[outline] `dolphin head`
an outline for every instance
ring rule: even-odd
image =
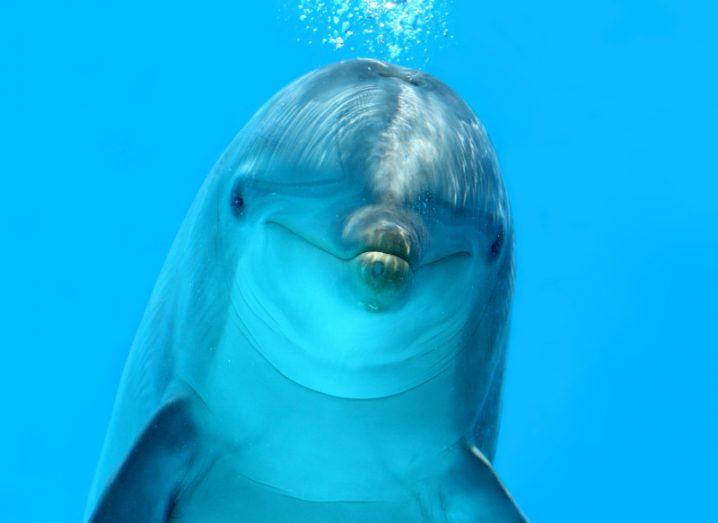
[[[230,312],[244,339],[285,377],[304,386],[329,395],[352,398],[374,398],[395,395],[422,384],[465,359],[465,372],[494,372],[502,352],[497,341],[503,335],[510,298],[513,271],[512,234],[509,206],[493,150],[485,131],[469,107],[450,89],[432,76],[372,60],[352,60],[314,71],[284,88],[259,111],[238,136],[216,166],[218,241],[216,249],[224,263]]]

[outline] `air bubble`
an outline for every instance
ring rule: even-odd
[[[357,50],[363,54],[387,60],[409,62],[426,61],[431,48],[441,47],[449,34],[447,23],[447,4],[452,0],[303,0],[295,4],[299,12],[298,18],[310,33],[320,33],[319,41],[336,49],[342,49],[351,41],[351,51]]]

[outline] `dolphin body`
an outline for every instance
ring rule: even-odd
[[[510,210],[495,154],[485,131],[469,107],[445,85],[429,75],[372,60],[350,60],[311,72],[280,91],[250,121],[219,160],[202,187],[172,247],[134,341],[123,376],[88,506],[88,522],[306,522],[525,521],[490,466],[495,450],[514,268]]]

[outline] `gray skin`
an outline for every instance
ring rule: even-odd
[[[88,521],[182,522],[525,521],[490,465],[495,449],[513,277],[513,235],[508,202],[492,145],[470,108],[443,83],[425,74],[370,60],[352,60],[314,71],[284,88],[255,115],[223,155],[201,189],[172,248],[138,332],[126,366],[87,510]]]

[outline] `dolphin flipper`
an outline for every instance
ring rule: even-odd
[[[447,460],[451,463],[447,470],[439,488],[439,501],[435,506],[432,520],[454,523],[524,523],[528,521],[517,506],[509,493],[499,479],[487,458],[474,446],[467,447],[454,448],[454,457]]]
[[[169,520],[178,493],[186,483],[189,476],[188,472],[194,468],[200,454],[199,431],[193,412],[191,398],[181,398],[165,404],[155,415],[139,438],[114,478],[109,484],[88,523],[103,523],[132,521],[136,523],[163,523]]]

